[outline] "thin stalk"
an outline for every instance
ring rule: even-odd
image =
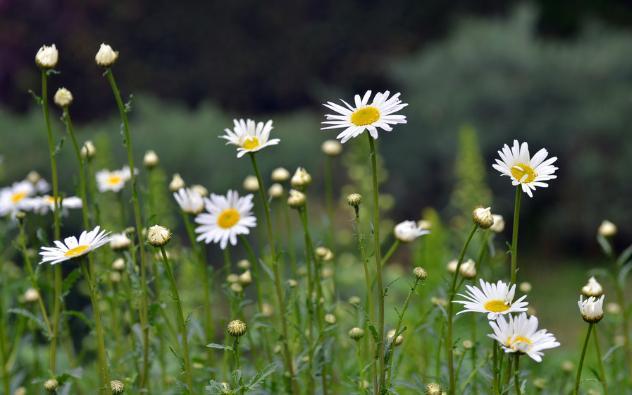
[[[230,248],[228,245],[223,249],[224,271],[224,277],[226,277],[231,274],[231,257]]]
[[[325,160],[325,194],[327,214],[328,223],[327,242],[333,249],[334,235],[334,203],[333,180],[333,159],[330,155],[326,155]]]
[[[263,311],[262,300],[263,302],[263,296],[260,282],[259,271],[259,263],[255,253],[251,245],[248,240],[244,235],[240,235],[240,238],[243,244],[249,259],[251,261],[253,272],[253,276],[256,290],[257,298],[257,306],[260,313]]]
[[[58,176],[56,156],[57,154],[50,121],[48,99],[48,70],[42,68],[41,73],[41,84],[42,90],[41,103],[46,126],[51,172],[52,190],[54,202],[53,220],[54,240],[60,240],[60,228],[59,193]],[[60,265],[54,266],[54,289],[52,325],[52,335],[50,338],[50,349],[49,360],[51,373],[55,375],[56,367],[56,361],[57,345],[59,333],[59,323],[61,315],[62,305],[62,298],[61,294],[62,288],[62,270]]]
[[[597,326],[594,326],[593,332],[593,336],[595,351],[598,363],[598,367],[600,375],[600,379],[604,390],[604,395],[608,395],[608,388],[607,383],[606,372],[604,368],[602,356],[598,337],[597,330]]]
[[[381,395],[385,389],[385,367],[384,332],[384,294],[382,274],[381,253],[381,249],[379,231],[380,226],[379,199],[379,193],[377,161],[377,154],[373,138],[367,133],[369,141],[370,155],[372,171],[373,201],[373,224],[374,246],[374,251],[376,270],[376,276],[378,296],[378,340],[376,345],[377,349],[378,375],[377,380],[374,377],[374,382],[377,381],[377,386],[375,388],[375,395]]]
[[[589,323],[587,333],[584,342],[578,367],[573,394],[578,395],[579,391],[581,376],[584,360],[586,353],[588,344],[593,327],[595,323]]]
[[[447,317],[448,321],[447,326],[446,344],[445,344],[448,363],[449,381],[449,386],[448,393],[451,395],[455,395],[456,385],[456,380],[454,368],[453,332],[453,308],[454,304],[453,302],[457,289],[457,278],[458,278],[461,265],[468,247],[472,239],[478,228],[478,224],[474,224],[466,241],[460,253],[455,272],[454,272],[449,295]]]
[[[1,372],[3,380],[3,390],[5,394],[10,394],[10,377],[9,373],[8,364],[9,354],[7,350],[7,346],[5,329],[7,326],[5,321],[4,306],[0,304],[0,353]]]
[[[117,85],[111,68],[107,68],[105,74],[111,87],[119,112],[123,124],[124,140],[124,144],[127,150],[128,164],[131,173],[130,180],[132,195],[132,200],[136,230],[137,235],[139,239],[140,261],[141,283],[142,295],[140,316],[143,338],[143,367],[140,382],[141,389],[149,389],[149,332],[150,328],[148,320],[148,297],[146,257],[144,243],[141,241],[143,226],[138,196],[137,178],[135,172],[132,143],[126,107],[122,100],[120,91]]]
[[[86,175],[84,167],[84,160],[81,155],[81,150],[75,135],[72,121],[68,107],[63,107],[63,118],[67,132],[70,137],[75,155],[79,166],[79,194],[82,201],[82,216],[84,229],[88,230],[90,227],[87,194],[87,190]]]
[[[183,355],[185,375],[185,379],[190,393],[194,393],[192,370],[189,353],[188,338],[187,330],[181,301],[177,287],[177,283],[170,264],[169,259],[163,246],[160,246],[160,250],[163,261],[165,265],[165,270],[170,284],[172,295],[176,305],[178,328],[180,333],[182,353]]]
[[[399,239],[395,239],[391,246],[387,252],[383,257],[382,259],[381,266],[383,267],[389,260],[398,248],[399,247],[401,243]]]
[[[291,352],[289,346],[288,327],[286,314],[284,314],[285,308],[284,295],[282,285],[281,274],[279,268],[274,235],[271,220],[270,211],[266,194],[266,189],[261,176],[254,153],[250,153],[251,162],[259,185],[259,192],[263,207],[266,221],[266,228],[269,242],[276,297],[281,325],[285,367],[292,390],[293,394],[300,394],[298,386],[295,380],[295,376]]]
[[[517,278],[518,265],[517,261],[518,257],[518,242],[519,220],[522,193],[520,185],[516,187],[515,200],[514,210],[513,225],[513,229],[511,249],[511,283],[516,284]]]
[[[492,392],[495,395],[499,394],[499,371],[498,350],[498,346],[495,340],[492,340],[493,357],[493,366],[492,364],[493,369]]]
[[[84,275],[88,283],[88,287],[90,292],[90,298],[92,306],[97,338],[97,350],[100,385],[99,394],[110,394],[109,376],[105,346],[104,333],[102,323],[98,297],[98,293],[95,275],[91,270],[89,264],[82,260],[80,264]]]
[[[517,395],[521,395],[520,385],[519,370],[519,361],[520,355],[521,354],[517,353],[514,356],[514,360],[515,364],[514,369],[514,383],[516,394]]]
[[[630,333],[628,321],[629,314],[627,309],[624,289],[621,285],[617,279],[619,275],[615,274],[615,290],[618,304],[621,306],[622,315],[621,326],[621,331],[624,337],[624,349],[626,350],[625,354],[626,360],[628,365],[629,373],[628,377],[632,377],[632,344],[629,333]]]
[[[239,343],[239,336],[235,336],[234,338],[233,349],[233,369],[234,371],[238,371],[240,370],[240,366]],[[240,394],[244,394],[244,389],[242,383],[242,375],[239,375],[239,380],[234,383],[235,386],[240,388]],[[237,376],[236,374],[235,377]]]

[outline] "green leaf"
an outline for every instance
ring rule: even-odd
[[[20,308],[12,308],[8,310],[8,313],[22,316],[34,322],[38,326],[45,336],[49,337],[48,329],[46,327],[43,321],[28,310]]]
[[[90,328],[93,329],[94,325],[93,320],[89,319],[86,315],[81,312],[72,310],[64,310],[62,314],[62,315],[74,317],[79,319]]]
[[[598,234],[597,236],[597,240],[601,248],[605,255],[606,255],[611,258],[613,252],[612,247],[609,241],[603,236]]]
[[[619,284],[622,289],[625,289],[627,275],[629,274],[632,269],[632,262],[628,262],[627,264],[623,266],[619,272],[618,277]]]
[[[62,297],[66,296],[74,285],[81,275],[81,271],[79,268],[75,268],[72,272],[65,277],[62,284]]]
[[[619,256],[617,260],[617,265],[621,266],[628,262],[632,256],[632,244],[626,248]]]
[[[206,345],[206,347],[214,349],[216,349],[228,351],[233,351],[233,348],[230,346],[220,344],[216,343],[210,343]]]

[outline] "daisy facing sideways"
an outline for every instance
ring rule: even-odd
[[[538,187],[549,187],[546,181],[558,178],[554,173],[558,168],[552,164],[557,161],[557,157],[552,157],[547,159],[548,153],[547,149],[541,148],[532,158],[529,152],[528,144],[524,141],[521,145],[518,140],[514,140],[512,148],[505,144],[501,151],[497,151],[500,157],[492,166],[503,175],[510,177],[514,186],[521,186],[522,191],[533,198],[533,191]]]
[[[233,119],[234,125],[232,130],[228,128],[225,129],[226,134],[219,137],[228,141],[227,144],[231,144],[237,146],[237,157],[239,158],[248,153],[258,151],[266,147],[278,144],[281,139],[270,139],[270,133],[273,128],[271,119],[266,122],[256,122],[250,119]]]
[[[193,214],[197,214],[204,210],[204,201],[202,195],[192,189],[188,188],[182,188],[173,194],[173,195],[178,204],[180,208],[184,213]]]
[[[506,353],[521,353],[526,354],[538,363],[542,361],[543,350],[554,348],[560,345],[554,336],[545,329],[538,330],[538,319],[534,316],[527,317],[527,313],[522,313],[517,316],[510,316],[508,321],[501,315],[494,321],[489,322],[494,333],[487,335],[498,341]]]
[[[126,182],[131,178],[131,172],[129,167],[126,166],[122,168],[123,169],[110,171],[106,169],[98,171],[96,174],[97,185],[100,192],[111,191],[115,192],[119,192],[124,187]],[[137,170],[134,171],[137,173]]]
[[[28,209],[28,198],[35,193],[35,189],[32,183],[28,181],[23,181],[12,184],[11,186],[0,189],[0,216],[4,216],[9,214],[13,215],[21,210]]]
[[[203,241],[208,244],[212,242],[220,244],[221,249],[225,249],[230,240],[231,245],[237,245],[237,235],[249,234],[251,228],[256,226],[256,218],[252,213],[253,205],[252,201],[253,197],[252,193],[241,198],[236,191],[229,190],[226,196],[211,194],[209,198],[204,199],[207,212],[200,214],[195,218],[195,222],[201,225],[194,229],[198,235],[197,241]]]
[[[29,210],[42,215],[47,213],[56,209],[55,200],[53,196],[47,195],[27,199],[25,205]],[[66,214],[67,209],[78,209],[82,207],[82,201],[79,197],[71,196],[72,197],[58,198],[59,204],[63,214]]]
[[[464,309],[457,314],[468,312],[474,312],[487,313],[488,320],[494,320],[500,315],[511,313],[523,312],[527,310],[528,302],[522,301],[527,297],[525,295],[513,302],[516,284],[510,285],[499,280],[496,284],[489,283],[480,278],[480,288],[474,286],[466,285],[466,294],[458,294],[466,299],[453,302],[464,305]]]
[[[356,94],[354,98],[354,107],[341,99],[344,106],[333,102],[328,102],[323,105],[337,114],[325,114],[326,120],[322,122],[324,126],[320,130],[333,129],[345,129],[336,136],[343,143],[362,134],[363,132],[368,131],[373,139],[378,139],[378,128],[382,129],[388,132],[393,130],[392,125],[407,123],[405,115],[395,114],[408,105],[399,99],[400,93],[397,93],[391,96],[389,91],[381,92],[376,93],[371,101],[372,91],[368,90],[362,97]]]
[[[40,264],[49,263],[52,265],[88,254],[90,252],[110,242],[109,232],[102,230],[97,226],[91,231],[83,231],[80,235],[78,240],[75,236],[65,238],[63,242],[59,241],[54,241],[55,247],[41,247],[40,252],[42,259]]]

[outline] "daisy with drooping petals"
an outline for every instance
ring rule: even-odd
[[[480,278],[480,288],[474,286],[466,285],[466,294],[458,294],[467,300],[453,301],[463,305],[465,309],[456,314],[468,312],[474,312],[487,313],[488,320],[494,320],[497,316],[512,313],[523,312],[527,310],[528,302],[522,301],[527,297],[525,295],[513,302],[516,284],[510,285],[499,280],[496,284],[489,283]]]
[[[126,182],[131,179],[131,171],[128,166],[124,166],[122,169],[110,171],[106,169],[98,171],[96,174],[97,185],[100,192],[111,191],[118,192],[124,188]],[[138,171],[135,168],[134,172],[136,175]]]
[[[243,234],[249,234],[251,228],[256,226],[256,218],[252,214],[253,203],[252,201],[253,197],[252,193],[241,198],[236,191],[229,190],[226,196],[211,194],[210,198],[205,198],[205,207],[208,212],[200,214],[195,218],[195,222],[201,225],[194,230],[199,234],[196,241],[203,241],[206,243],[219,243],[221,248],[225,249],[229,241],[233,245],[237,245],[237,236]]]
[[[233,130],[226,128],[225,130],[226,134],[219,137],[228,140],[227,144],[237,145],[237,157],[239,158],[247,153],[258,151],[268,146],[279,144],[280,139],[270,139],[270,133],[273,128],[271,119],[266,122],[256,122],[250,119],[233,119],[234,125]]]
[[[190,188],[182,188],[173,194],[173,195],[179,206],[182,211],[189,214],[197,214],[201,212],[204,208],[204,201],[202,195]]]
[[[494,333],[487,335],[498,341],[506,353],[520,353],[525,354],[537,362],[542,362],[543,350],[554,348],[559,346],[560,344],[552,334],[543,329],[538,330],[538,321],[537,317],[533,316],[528,317],[526,313],[522,313],[517,316],[510,316],[508,321],[502,316],[497,317],[496,321],[489,321],[490,325]]]
[[[35,189],[32,183],[28,181],[15,182],[11,187],[7,187],[0,189],[0,216],[4,216],[9,214],[13,215],[21,210],[28,209],[28,198],[35,193]]]
[[[42,215],[54,210],[56,207],[54,198],[50,194],[28,199],[25,205],[29,210]],[[82,207],[82,201],[79,197],[71,196],[72,197],[58,198],[59,204],[63,214],[66,214],[67,209],[77,209]]]
[[[88,254],[90,252],[110,242],[109,232],[102,230],[97,226],[91,231],[84,231],[80,234],[79,239],[73,236],[66,238],[63,242],[59,241],[54,241],[55,247],[41,247],[40,252],[42,259],[40,263],[49,263],[52,265]]]
[[[520,143],[515,139],[511,148],[505,144],[501,151],[497,151],[501,159],[496,159],[496,163],[491,166],[502,174],[510,177],[514,186],[520,185],[523,192],[532,197],[536,187],[549,187],[547,181],[558,177],[554,174],[558,168],[552,164],[557,161],[557,157],[552,157],[547,159],[548,153],[546,149],[542,148],[531,158],[527,142]]]
[[[345,129],[336,137],[343,143],[362,134],[364,131],[368,131],[373,139],[378,139],[378,128],[388,131],[392,131],[392,125],[407,123],[406,116],[395,113],[407,106],[407,103],[403,103],[399,98],[400,92],[389,97],[390,91],[376,93],[371,101],[371,92],[369,89],[363,96],[355,95],[354,100],[355,107],[340,99],[344,106],[332,102],[328,102],[323,105],[337,114],[325,114],[326,120],[322,122],[325,126],[320,130],[331,129]]]

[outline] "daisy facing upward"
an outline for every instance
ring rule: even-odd
[[[527,297],[525,295],[513,302],[515,291],[515,284],[509,285],[499,280],[496,284],[490,283],[480,279],[480,288],[474,286],[466,285],[466,294],[458,294],[466,299],[453,302],[464,305],[464,309],[458,313],[473,312],[487,313],[488,320],[494,320],[500,315],[512,313],[523,312],[527,310],[528,302],[522,301]]]
[[[281,139],[270,139],[270,134],[273,128],[271,119],[265,123],[261,122],[256,122],[250,119],[233,119],[234,125],[233,130],[226,128],[225,130],[226,134],[219,137],[228,141],[227,144],[231,144],[237,146],[237,157],[240,158],[247,153],[256,152],[266,147],[278,144]]]
[[[54,241],[55,247],[41,247],[40,252],[42,259],[40,264],[49,263],[52,265],[82,256],[110,242],[109,232],[102,230],[97,226],[91,231],[83,231],[77,240],[76,236],[68,237],[63,241]]]
[[[237,244],[237,236],[250,233],[249,229],[257,225],[256,217],[252,215],[253,202],[252,201],[253,197],[252,193],[241,198],[236,191],[229,190],[225,196],[221,195],[211,194],[210,198],[205,198],[205,207],[207,212],[200,214],[195,218],[195,222],[201,225],[194,230],[198,234],[197,241],[203,241],[208,244],[212,242],[219,243],[221,249],[225,249],[229,241],[233,246]]]
[[[538,330],[538,318],[534,316],[528,316],[525,312],[517,316],[510,316],[508,321],[503,316],[499,316],[495,321],[490,321],[490,325],[494,333],[487,335],[498,341],[506,353],[520,353],[525,354],[537,362],[542,362],[543,350],[554,348],[560,345],[554,336],[545,329]]]

